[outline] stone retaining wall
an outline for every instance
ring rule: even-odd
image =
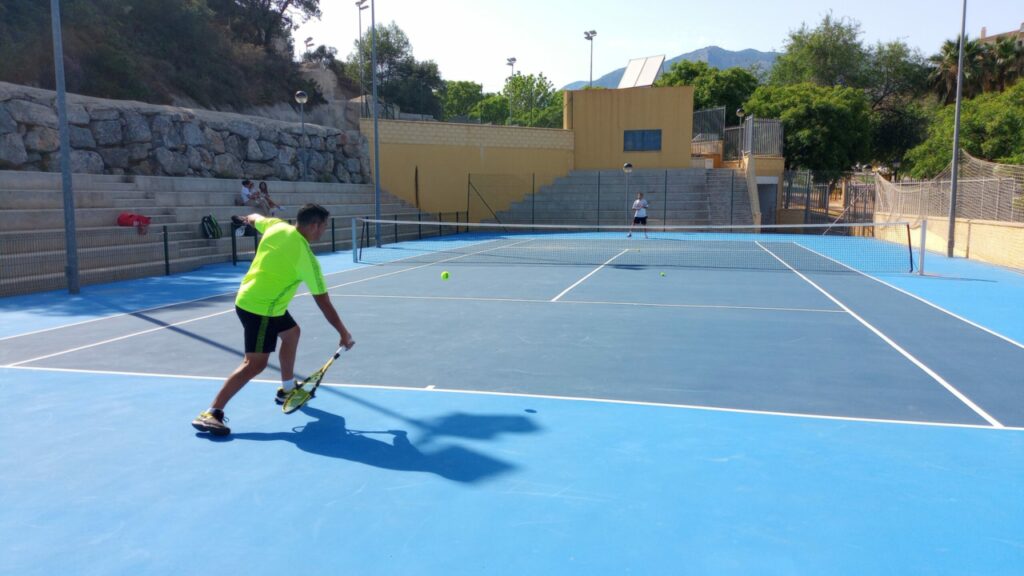
[[[368,142],[358,130],[345,130],[308,124],[303,129],[300,124],[229,113],[87,97],[69,94],[67,101],[72,173],[265,179],[301,180],[303,155],[308,156],[307,181],[361,183],[371,181]],[[56,172],[60,170],[58,120],[55,106],[56,92],[0,82],[0,169]]]

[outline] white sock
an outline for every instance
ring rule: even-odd
[[[286,380],[282,380],[282,387],[286,393],[290,391],[295,387],[296,383],[295,379],[290,379]]]

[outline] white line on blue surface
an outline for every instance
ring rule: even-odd
[[[754,242],[794,273],[812,286],[847,312],[855,319],[871,331],[936,381],[967,406],[993,426],[1001,429],[1005,426],[993,417],[926,365],[852,310],[824,289],[794,268],[758,241]]]
[[[843,416],[734,408],[686,404],[677,404],[588,397],[562,396],[526,393],[437,388],[435,384],[423,387],[391,386],[377,384],[337,383],[322,382],[320,387],[337,388],[371,389],[401,392],[426,392],[542,399],[622,405],[643,406],[731,413],[823,420],[954,428],[1011,431],[1015,432],[1024,431],[1024,427],[1002,426],[997,428],[988,425],[947,422],[940,422]],[[0,367],[27,371],[94,374],[120,376],[163,378],[182,380],[213,381],[223,381],[225,376],[211,376],[82,369],[19,366],[17,367]],[[249,382],[279,386],[281,381],[274,379],[254,379]]]
[[[846,265],[805,246],[795,244],[802,248],[822,257],[832,261],[850,270],[913,298],[935,309],[989,334],[1005,341],[1019,348],[1024,349],[1024,344],[1021,343],[961,316],[921,297],[861,271]]]
[[[564,290],[552,299],[551,302],[557,302],[567,293],[613,261],[620,256],[628,252],[630,249],[624,249],[619,253],[612,257],[570,286]]]
[[[557,304],[598,305],[673,308],[742,310],[797,312],[824,313],[833,313],[844,314],[844,310],[834,309],[771,307],[701,304],[649,303],[642,302],[610,301],[559,300]],[[423,295],[390,295],[368,294],[350,294],[340,293],[333,296],[347,298],[432,300],[447,301],[496,302],[523,303],[552,303],[552,300],[486,297],[429,296]]]

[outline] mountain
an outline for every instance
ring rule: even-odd
[[[666,60],[663,66],[663,73],[668,71],[674,63],[682,60],[695,61],[702,61],[715,68],[724,69],[734,67],[747,68],[753,66],[759,67],[766,72],[772,68],[776,58],[782,53],[774,52],[763,52],[751,49],[739,51],[731,51],[715,46],[709,46],[704,48]],[[622,67],[594,80],[594,85],[606,88],[617,88],[626,68]],[[576,81],[565,86],[563,90],[577,90],[588,86],[588,81]]]

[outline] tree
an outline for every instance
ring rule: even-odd
[[[548,128],[562,128],[564,117],[564,91],[560,90],[552,93],[548,99],[548,105],[537,111],[534,116],[532,126]]]
[[[938,53],[928,58],[932,68],[929,77],[929,84],[940,102],[944,104],[952,104],[955,100],[956,88],[959,66],[959,40],[946,40]],[[976,40],[968,39],[964,45],[964,65],[962,94],[964,98],[970,98],[982,92],[984,87],[984,47]]]
[[[439,118],[443,113],[440,95],[444,88],[444,83],[433,60],[418,61],[413,54],[413,45],[406,34],[393,22],[388,25],[377,24],[377,71],[378,93],[383,100],[397,106],[404,111],[419,114],[427,114]],[[369,30],[355,42],[353,52],[349,54],[345,69],[353,80],[365,79],[368,84],[373,83],[373,31]]]
[[[866,83],[865,87],[873,110],[893,110],[924,94],[927,88],[928,69],[925,58],[916,50],[912,49],[900,40],[886,43],[880,42],[869,50],[865,77]]]
[[[321,18],[320,0],[207,0],[210,8],[217,12],[239,40],[263,47],[268,50],[272,49],[278,37],[289,39],[292,30],[297,27],[296,20],[303,22],[313,18],[317,19]]]
[[[487,94],[481,101],[476,104],[471,114],[472,117],[479,119],[481,123],[492,124],[505,124],[508,118],[509,107],[507,98],[501,94]]]
[[[757,77],[749,71],[737,67],[721,70],[711,67],[706,62],[693,62],[682,60],[673,64],[669,72],[661,77],[655,85],[660,86],[690,85],[694,87],[694,109],[699,110],[724,106],[727,111],[726,117],[728,122],[732,122],[735,116],[732,112],[741,106],[751,95],[759,84]]]
[[[398,105],[402,109],[408,112],[441,116],[443,111],[440,95],[445,88],[436,64],[432,61],[416,61],[413,54],[413,48],[406,34],[392,21],[389,25],[376,25],[377,80],[379,97],[386,102]],[[358,82],[362,77],[368,83],[372,83],[372,29],[368,31],[354,43],[354,50],[348,57],[346,68],[351,78]]]
[[[964,100],[961,113],[960,146],[974,156],[998,163],[1009,164],[1024,164],[1024,82],[1018,82],[1001,93],[991,93]],[[907,153],[907,168],[914,178],[931,178],[946,168],[952,157],[953,126],[955,109],[951,106],[943,106],[936,111],[928,128],[928,137],[924,142]]]
[[[512,101],[512,124],[528,126],[535,126],[536,114],[548,107],[554,95],[553,84],[541,73],[536,76],[532,74],[524,75],[520,73],[508,78],[503,91],[504,96]]]
[[[1002,91],[1024,76],[1024,44],[1019,43],[1009,35],[998,40],[991,50],[990,55],[994,62],[994,75],[993,82],[995,90]]]
[[[873,135],[870,160],[890,165],[896,161],[901,161],[906,152],[921,143],[926,135],[927,123],[927,112],[916,101],[927,91],[927,67],[923,56],[900,41],[885,43],[880,42],[870,49],[865,78],[866,83],[865,92],[870,104]]]
[[[817,86],[809,82],[786,86],[760,86],[744,106],[747,111],[757,116],[782,119],[784,127],[784,146],[787,166],[822,172],[834,177],[860,163],[869,159],[872,132],[868,101],[863,91],[851,88]]]
[[[809,29],[805,23],[798,30],[790,32],[785,48],[785,53],[777,59],[770,74],[770,84],[789,85],[807,82],[822,86],[837,86],[864,87],[866,83],[864,78],[868,62],[868,53],[859,39],[861,31],[859,22],[844,17],[836,19],[829,13],[815,29]]]
[[[484,97],[481,84],[469,81],[445,81],[445,87],[443,93],[443,119],[448,120],[454,117],[469,117],[475,107]]]

